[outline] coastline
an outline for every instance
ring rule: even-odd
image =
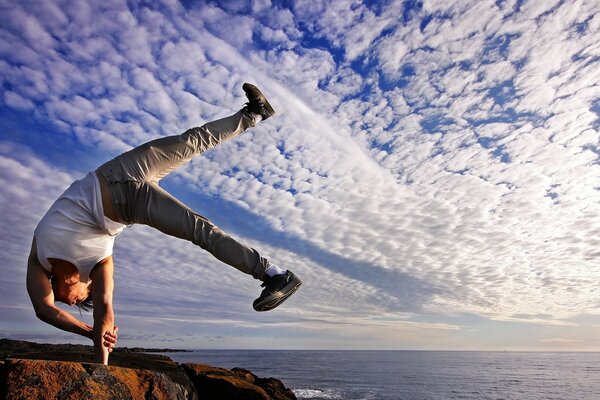
[[[0,338],[0,398],[53,398],[57,399],[90,398],[99,399],[126,398],[133,399],[160,398],[194,400],[199,398],[206,399],[260,399],[289,400],[296,399],[294,393],[276,378],[262,378],[243,368],[221,368],[202,363],[177,363],[170,358],[156,352],[186,353],[190,350],[146,348],[139,347],[115,349],[111,355],[109,367],[94,362],[93,346],[73,344],[45,344]]]
[[[41,343],[10,339],[6,338],[0,338],[0,359],[5,358],[7,353],[12,352],[16,354],[29,351],[44,350],[50,352],[78,352],[93,351],[93,346],[91,345],[64,343],[55,344],[51,343]],[[130,347],[118,347],[114,349],[113,353],[172,353],[191,352],[194,350],[182,349],[158,348]]]

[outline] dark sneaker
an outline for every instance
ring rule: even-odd
[[[255,86],[249,83],[243,83],[243,89],[249,101],[246,106],[246,109],[250,112],[261,115],[263,120],[265,120],[274,114],[275,112],[273,108],[259,89]]]
[[[267,311],[273,309],[282,303],[298,289],[302,283],[300,279],[289,270],[282,274],[278,274],[273,277],[265,276],[265,281],[261,286],[265,288],[257,299],[253,302],[253,306],[256,311]]]

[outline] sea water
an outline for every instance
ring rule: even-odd
[[[528,352],[379,351],[223,350],[197,350],[186,353],[165,353],[177,362],[205,363],[225,368],[240,367],[248,369],[260,377],[274,377],[280,379],[286,387],[291,388],[299,399],[346,399],[350,400],[427,399],[506,399],[535,400],[600,399],[600,353]]]

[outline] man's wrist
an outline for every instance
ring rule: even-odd
[[[89,340],[94,341],[94,339],[93,330],[92,332],[88,332],[87,331],[86,336]]]
[[[109,354],[106,348],[102,347],[103,348],[96,348],[95,351],[95,362],[101,364],[108,365],[108,362]]]
[[[84,336],[93,341],[94,340],[94,336],[93,327],[89,325],[86,325],[85,329],[84,327],[85,334],[84,332]]]

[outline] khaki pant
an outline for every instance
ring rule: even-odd
[[[109,185],[110,196],[119,221],[125,224],[139,223],[151,226],[166,234],[190,241],[213,254],[217,259],[261,280],[269,264],[267,260],[259,255],[257,251],[240,243],[222,231],[206,218],[195,212],[157,185],[159,180],[192,158],[221,143],[237,136],[247,129],[255,125],[254,119],[246,111],[242,110],[233,115],[189,130],[180,135],[161,138],[149,142],[124,153],[99,167],[98,171],[105,177]]]

